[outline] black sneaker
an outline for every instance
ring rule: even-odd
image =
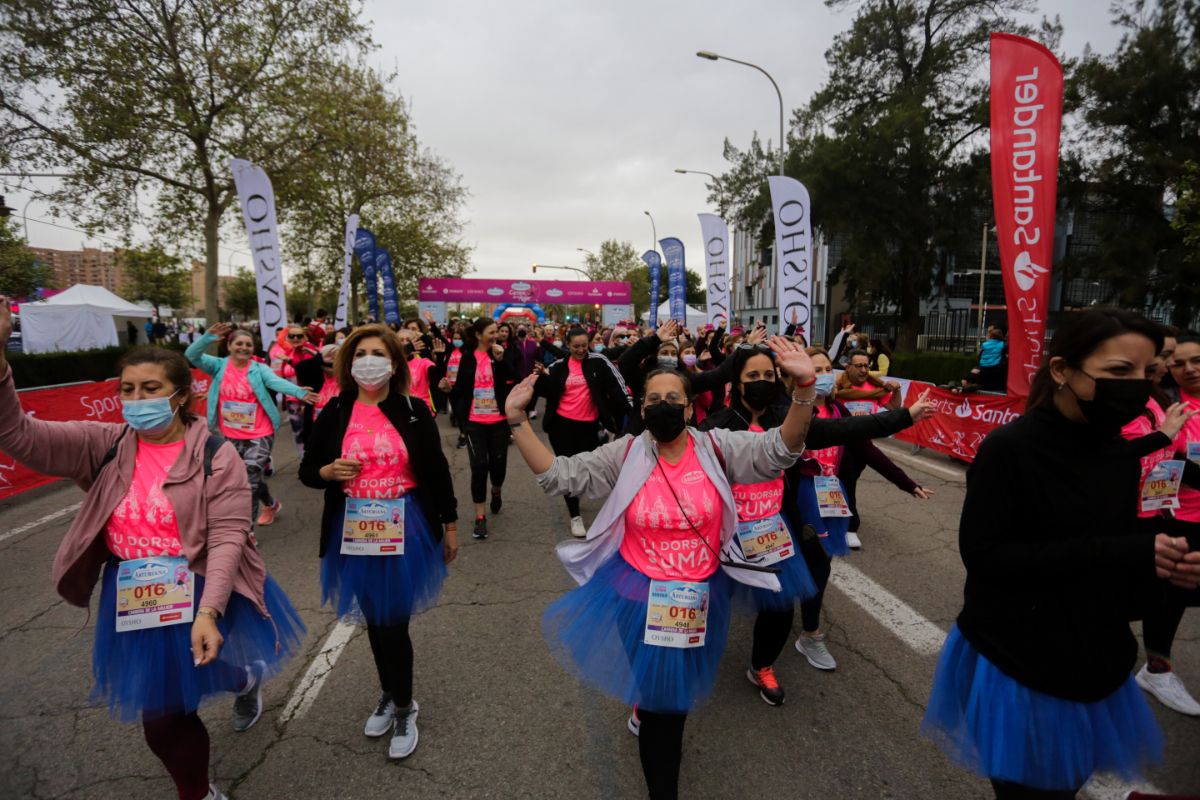
[[[502,497],[499,489],[492,489],[490,508],[492,513],[496,514],[500,513],[502,505]]]
[[[779,706],[783,704],[785,699],[785,693],[778,681],[771,666],[760,669],[749,668],[746,674],[749,681],[759,689],[760,697],[768,704],[772,706]]]
[[[481,540],[487,539],[488,535],[486,519],[485,517],[477,517],[474,521],[474,525],[472,535],[474,539]]]
[[[254,725],[260,717],[262,712],[262,687],[266,666],[265,661],[257,660],[246,666],[247,684],[245,689],[235,697],[234,705],[233,724],[235,732],[244,732]]]
[[[456,449],[465,449],[467,446],[467,440],[465,436],[459,435],[458,441],[456,445]]]

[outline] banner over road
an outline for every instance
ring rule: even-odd
[[[422,278],[418,286],[418,300],[423,301],[540,304],[597,304],[606,305],[631,303],[631,290],[628,282],[614,281],[561,281],[461,278]]]

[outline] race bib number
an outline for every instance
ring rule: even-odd
[[[705,641],[709,594],[708,582],[672,581],[652,580],[650,584],[644,638],[644,644],[677,648],[704,647]]]
[[[1187,460],[1191,461],[1194,463],[1200,464],[1200,442],[1189,442],[1187,446]]]
[[[794,555],[793,540],[780,515],[776,514],[763,519],[737,523],[737,535],[744,555],[748,561],[758,564],[771,565],[787,559]]]
[[[188,567],[186,557],[157,556],[123,561],[118,565],[115,630],[119,633],[193,622],[194,575]]]
[[[484,388],[475,388],[473,396],[473,406],[472,413],[478,416],[482,416],[495,415],[499,413],[493,386]]]
[[[824,518],[852,517],[840,480],[835,476],[818,476],[813,479],[820,516]]]
[[[233,430],[245,432],[252,432],[255,426],[257,407],[257,403],[249,401],[222,400],[220,407],[222,420],[227,427]]]
[[[863,416],[875,413],[875,404],[871,401],[848,401],[843,403],[852,416]]]
[[[340,553],[344,555],[381,555],[385,556],[404,555],[404,508],[403,499],[379,499],[347,498],[346,502]]]
[[[1166,460],[1158,463],[1147,475],[1143,482],[1141,492],[1141,511],[1146,512],[1164,509],[1178,509],[1180,505],[1178,496],[1185,464],[1183,460]]]
[[[459,370],[459,364],[451,364],[447,366],[446,379],[452,385],[456,382]]]

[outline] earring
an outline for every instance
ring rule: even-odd
[[[1057,384],[1057,390],[1061,391],[1064,387],[1066,383],[1061,383]]]

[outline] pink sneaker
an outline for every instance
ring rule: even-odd
[[[282,507],[281,501],[276,500],[273,505],[263,507],[257,520],[258,526],[264,526],[272,524]]]

